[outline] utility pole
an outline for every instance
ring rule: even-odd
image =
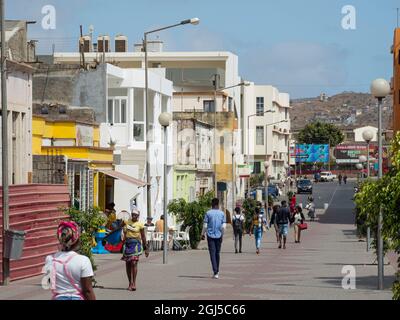
[[[85,62],[84,49],[84,45],[83,32],[82,25],[80,25],[80,49],[82,60],[82,66],[81,66],[84,70],[85,68]],[[104,47],[104,42],[103,45]]]
[[[2,285],[9,285],[10,269],[10,263],[9,259],[5,257],[6,247],[6,232],[9,228],[9,200],[8,161],[8,131],[7,124],[8,120],[7,101],[7,88],[6,83],[7,79],[6,74],[6,52],[5,21],[4,22],[5,17],[4,0],[0,0],[1,37],[1,52],[0,56],[1,64],[1,89],[2,119],[2,226],[3,224],[2,233],[2,246],[3,244],[2,253],[2,272],[3,274]]]
[[[218,153],[216,137],[217,125],[217,119],[216,121],[217,113],[217,91],[219,87],[219,75],[215,73],[214,78],[214,179],[215,197],[218,198],[217,177],[217,153]]]

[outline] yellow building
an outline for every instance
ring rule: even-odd
[[[112,174],[113,164],[113,148],[99,148],[100,138],[99,124],[69,120],[50,120],[43,116],[34,115],[32,119],[33,179],[33,183],[68,183],[71,196],[71,204],[77,208],[84,210],[94,206],[104,210],[107,204],[113,202],[114,179]]]

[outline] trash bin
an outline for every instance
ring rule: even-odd
[[[6,231],[6,240],[5,257],[9,259],[17,260],[21,258],[23,250],[26,232],[25,231],[7,230]]]

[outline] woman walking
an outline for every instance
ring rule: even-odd
[[[295,210],[294,219],[294,227],[295,243],[300,243],[301,232],[300,225],[304,223],[305,219],[304,215],[303,214],[302,209],[300,206],[296,206]]]
[[[232,220],[233,231],[234,233],[235,254],[240,253],[242,253],[242,240],[244,225],[244,216],[241,212],[241,209],[238,207],[235,208],[235,213]],[[238,241],[239,243],[239,252],[238,249]]]
[[[313,196],[308,198],[308,203],[306,207],[306,208],[308,211],[308,216],[309,216],[311,221],[314,221],[316,217],[316,212],[314,200]]]
[[[126,270],[129,283],[128,291],[136,291],[136,280],[138,269],[138,264],[140,255],[142,255],[144,248],[145,252],[145,256],[148,257],[149,253],[147,246],[146,239],[144,231],[144,224],[138,221],[139,216],[140,214],[136,207],[133,207],[130,220],[124,221],[123,228],[125,243],[123,249],[123,257],[120,259],[126,262]]]
[[[260,250],[262,237],[263,233],[263,227],[262,229],[263,223],[263,217],[258,207],[255,208],[255,213],[253,214],[252,221],[250,229],[250,235],[254,233],[255,239],[256,249],[256,253],[259,254]]]
[[[279,243],[279,227],[277,223],[277,214],[280,208],[280,206],[279,205],[275,205],[274,207],[273,205],[273,210],[270,221],[270,228],[273,224],[276,234],[277,243]]]
[[[76,252],[79,248],[80,237],[79,226],[74,222],[61,222],[58,227],[57,232],[57,236],[61,246],[61,251],[51,256],[47,256],[44,269],[45,276],[42,282],[44,289],[52,289],[53,300],[96,300],[92,285],[93,269],[90,261],[88,257],[81,255]]]

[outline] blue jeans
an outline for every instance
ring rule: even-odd
[[[207,237],[208,245],[209,252],[213,271],[215,276],[218,272],[219,274],[220,253],[222,242],[222,238],[223,237],[214,239],[214,238]]]
[[[259,249],[261,245],[262,235],[263,235],[263,231],[262,227],[254,226],[253,231],[253,232],[255,239],[256,248]]]

